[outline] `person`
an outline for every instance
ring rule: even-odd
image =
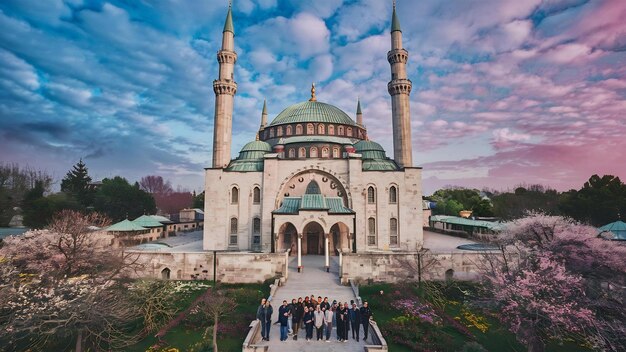
[[[336,325],[338,341],[342,342],[347,338],[344,334],[344,325],[346,324],[346,320],[344,320],[345,316],[343,313],[344,313],[344,309],[340,302],[338,304],[337,309],[335,315],[336,313]]]
[[[323,313],[318,305],[315,311],[314,312],[314,319],[317,335],[317,340],[323,339],[324,321],[324,313]]]
[[[293,332],[292,322],[293,310],[296,302],[295,297],[288,305],[290,312],[290,317],[288,320],[288,333],[290,336]]]
[[[326,338],[326,342],[330,342],[330,338],[333,326],[334,312],[332,308],[329,308],[324,310],[325,319],[324,317],[325,322]]]
[[[309,341],[312,339],[313,334],[314,316],[313,312],[309,310],[308,306],[304,306],[304,312],[303,319],[305,326],[306,336],[306,340]]]
[[[356,303],[352,302],[352,307],[349,311],[349,320],[351,327],[353,339],[356,339],[357,343],[359,341],[360,323],[360,311],[357,307]]]
[[[330,303],[328,301],[328,297],[324,297],[323,302],[321,303],[323,311],[325,308],[325,310],[329,310],[331,307]]]
[[[363,324],[364,336],[364,341],[367,340],[368,336],[369,324],[369,320],[371,319],[372,313],[367,301],[365,301],[360,309],[360,319],[362,326]]]
[[[261,330],[262,340],[266,341],[267,337],[267,328],[266,319],[265,308],[267,300],[264,297],[262,300],[261,298],[261,303],[257,309],[256,317],[259,321],[261,326]]]
[[[310,303],[312,306],[312,307],[314,310],[315,311],[318,304],[318,302],[316,300],[314,295],[312,294],[310,297]]]
[[[279,317],[278,317],[280,324],[280,340],[283,341],[287,340],[288,334],[288,324],[290,313],[289,307],[286,300],[284,300],[282,305],[279,309]]]
[[[302,301],[301,297],[297,303],[295,299],[292,302],[292,319],[293,335],[293,339],[297,341],[297,337],[304,312],[303,307]]]
[[[347,342],[347,341],[349,337],[349,330],[350,326],[349,321],[349,307],[347,302],[344,302],[342,313],[341,313],[343,317],[342,318],[343,323],[342,328],[343,329],[342,334],[343,338],[343,342]]]
[[[265,326],[265,341],[269,341],[270,332],[272,315],[273,315],[273,308],[271,305],[271,300],[268,298],[265,303],[263,313],[262,312],[263,319],[260,321],[264,322]],[[262,327],[263,329],[263,324]]]

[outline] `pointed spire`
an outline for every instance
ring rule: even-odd
[[[400,23],[396,13],[396,1],[394,0],[393,2],[393,6],[392,21],[391,32],[398,31],[402,32],[401,31]]]
[[[234,29],[232,17],[232,3],[233,2],[229,1],[229,7],[225,23],[224,27],[223,32],[229,32],[233,33],[233,36],[235,34]]]
[[[262,116],[260,128],[263,129],[264,129],[267,124],[267,106],[265,98],[264,101],[262,112]]]
[[[316,96],[316,94],[315,83],[312,83],[311,94],[311,98],[308,100],[313,102],[317,101]]]
[[[363,126],[363,119],[361,107],[360,100],[358,97],[357,102],[357,109],[356,111],[357,123],[359,126]]]

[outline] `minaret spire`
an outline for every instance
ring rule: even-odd
[[[363,126],[363,119],[361,107],[360,100],[358,97],[357,102],[357,109],[356,111],[357,123],[359,126]]]
[[[267,109],[266,100],[264,99],[263,107],[262,112],[261,123],[260,128],[261,130],[265,128],[267,124]]]
[[[230,1],[222,35],[222,44],[221,49],[217,54],[217,60],[219,64],[219,78],[213,82],[213,86],[216,97],[215,102],[214,130],[213,143],[213,168],[224,168],[229,164],[230,160],[232,133],[232,122],[234,103],[234,99],[237,89],[237,84],[234,80],[234,66],[237,60],[237,55],[234,49],[234,29],[232,17],[232,5]]]
[[[394,159],[400,167],[412,167],[412,151],[410,118],[410,95],[412,87],[411,81],[407,78],[406,67],[408,59],[408,52],[403,48],[402,41],[402,33],[399,20],[396,11],[396,5],[394,0],[393,7],[391,29],[391,50],[386,54],[391,67],[392,80],[388,83],[388,91],[391,96],[392,102],[392,120],[394,152]]]

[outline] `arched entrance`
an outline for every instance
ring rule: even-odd
[[[164,268],[161,272],[161,278],[164,280],[169,280],[170,278],[170,272],[171,272],[169,268]]]
[[[340,251],[346,252],[350,252],[352,250],[349,227],[345,224],[341,222],[337,222],[331,227],[330,232],[330,243],[329,247],[330,251],[330,255],[338,255]]]
[[[297,228],[291,223],[289,222],[282,225],[279,229],[276,247],[277,251],[283,251],[289,249],[291,249],[290,255],[296,255],[297,247],[296,249],[297,235]]]
[[[315,222],[311,222],[305,226],[302,233],[303,237],[302,246],[302,254],[313,254],[318,255],[324,253],[324,231],[322,227],[319,223]]]

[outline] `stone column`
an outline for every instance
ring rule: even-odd
[[[324,234],[325,238],[325,264],[326,272],[329,272],[329,238],[330,234],[329,233],[325,233],[327,234]]]
[[[298,236],[297,241],[298,252],[297,256],[298,272],[302,272],[302,247],[302,239],[303,235],[304,234],[300,233],[296,235]]]

